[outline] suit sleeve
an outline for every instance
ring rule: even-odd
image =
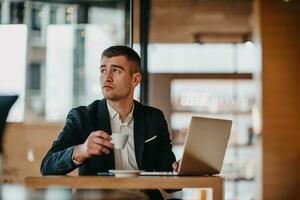
[[[72,160],[72,156],[74,148],[74,146],[79,144],[83,142],[80,136],[81,130],[82,130],[79,110],[75,108],[70,111],[67,117],[65,125],[58,137],[42,161],[40,170],[42,175],[63,175],[67,174],[73,170],[78,167]]]
[[[159,120],[158,122],[160,125],[160,132],[158,140],[159,144],[158,145],[157,154],[158,160],[156,168],[159,171],[173,171],[172,164],[176,159],[174,154],[172,151],[172,144],[170,138],[170,136],[167,123],[161,110],[157,118]]]

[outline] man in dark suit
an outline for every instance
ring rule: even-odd
[[[102,92],[105,98],[101,100],[97,100],[87,106],[82,106],[72,109],[68,114],[65,125],[59,136],[43,160],[41,166],[41,171],[42,175],[64,175],[79,167],[79,175],[95,175],[99,172],[106,172],[110,169],[125,169],[153,171],[168,171],[177,170],[179,162],[175,162],[175,157],[171,149],[172,147],[169,135],[168,127],[162,112],[155,108],[143,105],[137,101],[133,100],[134,90],[141,80],[140,67],[140,58],[137,53],[130,48],[125,46],[114,46],[105,50],[102,55],[100,70],[100,79]],[[111,140],[111,132],[130,135],[124,150],[115,150]]]

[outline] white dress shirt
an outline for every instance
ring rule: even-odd
[[[115,165],[115,169],[120,170],[138,170],[138,168],[135,154],[134,139],[134,123],[133,114],[134,106],[129,114],[126,118],[124,122],[121,121],[119,113],[112,108],[107,101],[107,105],[110,118],[111,129],[112,133],[116,133],[129,135],[129,137],[124,149],[115,149],[114,151]]]

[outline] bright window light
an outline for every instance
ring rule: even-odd
[[[8,117],[8,121],[21,121],[24,119],[25,97],[26,56],[27,46],[27,25],[0,25],[0,95],[8,95],[15,94],[19,96],[17,101],[10,112]]]

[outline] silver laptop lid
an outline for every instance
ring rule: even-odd
[[[179,171],[178,175],[191,175],[212,174],[216,174],[220,173],[222,166],[227,145],[230,134],[232,122],[231,120],[218,119],[202,117],[192,117],[190,125],[188,130],[183,153],[182,162]]]

